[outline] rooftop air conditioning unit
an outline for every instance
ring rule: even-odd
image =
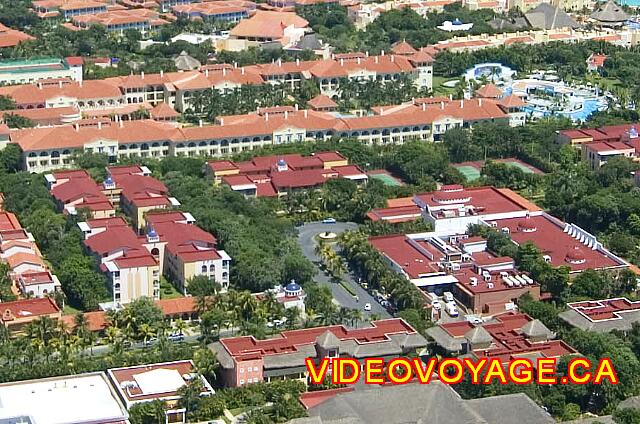
[[[489,282],[487,285],[488,288],[490,289],[494,288],[494,287],[493,283]]]
[[[505,227],[501,228],[501,231],[506,234],[509,234],[510,232],[509,228],[508,227]]]
[[[478,283],[478,279],[476,277],[472,277],[471,276],[470,281],[471,286],[477,286]]]

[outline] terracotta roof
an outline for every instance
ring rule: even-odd
[[[502,96],[503,92],[498,87],[493,84],[487,84],[478,89],[475,93],[476,97],[489,98],[498,98]]]
[[[27,41],[34,40],[34,37],[25,33],[8,27],[0,23],[0,48],[4,48],[13,47],[17,45],[22,42]]]
[[[413,48],[410,44],[403,40],[403,41],[394,43],[391,48],[392,53],[400,55],[412,55],[418,52],[415,48]]]
[[[0,312],[2,312],[2,320],[5,322],[28,317],[32,317],[34,318],[39,316],[55,314],[60,312],[60,309],[52,299],[48,297],[34,299],[22,300],[7,302],[0,303]]]
[[[242,37],[240,38],[253,37],[279,39],[283,37],[285,28],[293,25],[296,28],[304,28],[308,26],[309,22],[292,12],[281,12],[257,11],[255,15],[248,19],[243,20],[231,30],[230,35],[233,37]]]
[[[511,94],[511,95],[504,97],[500,100],[499,104],[507,108],[511,108],[522,107],[526,106],[526,103],[518,96]]]
[[[335,103],[332,99],[325,95],[321,94],[306,102],[312,108],[318,110],[318,109],[335,108],[337,107],[337,103]]]
[[[162,102],[157,105],[150,111],[150,115],[152,119],[175,118],[179,116],[179,113],[177,112],[166,103]]]

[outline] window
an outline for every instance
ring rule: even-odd
[[[209,272],[211,273],[215,272],[215,265],[210,265],[209,268]]]
[[[206,273],[207,271],[207,267],[206,265],[202,265],[201,270],[202,273]]]
[[[245,371],[245,369],[244,368],[240,368],[239,371],[242,375]]]
[[[243,385],[245,382],[245,380],[243,379],[240,380],[240,385]]]

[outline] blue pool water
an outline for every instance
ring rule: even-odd
[[[636,7],[640,6],[640,0],[620,0],[619,2],[620,4],[629,6]]]
[[[601,101],[594,99],[586,99],[583,104],[583,107],[579,110],[571,112],[556,112],[556,114],[568,117],[575,121],[583,121],[587,119],[590,115],[597,111],[606,107]],[[546,110],[534,108],[530,106],[524,107],[525,113],[532,114],[537,117],[544,116],[549,116],[550,112],[546,111]]]

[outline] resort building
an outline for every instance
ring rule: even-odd
[[[142,167],[134,166],[126,166],[124,167],[107,167],[108,175],[104,182],[105,189],[112,190],[114,194],[119,191],[120,195],[120,207],[127,216],[131,217],[133,228],[140,233],[146,225],[145,216],[147,212],[160,209],[171,209],[181,205],[175,198],[168,196],[168,189],[162,182],[150,176],[138,173]]]
[[[89,175],[85,170],[74,170],[70,171],[63,171],[45,175],[51,194],[54,198],[59,211],[69,215],[77,215],[78,210],[84,209],[88,210],[92,218],[106,218],[115,216],[115,208],[108,198],[103,194],[102,189]]]
[[[35,128],[9,131],[9,142],[16,143],[22,148],[24,169],[31,172],[45,172],[71,166],[74,152],[105,153],[113,164],[120,158],[184,156],[203,156],[219,157],[267,146],[303,141],[326,140],[333,138],[354,138],[366,144],[400,144],[412,140],[438,141],[447,130],[458,127],[469,128],[481,122],[511,122],[511,115],[498,103],[502,100],[480,99],[453,101],[437,98],[427,98],[400,105],[373,108],[369,116],[337,116],[333,113],[296,109],[295,105],[260,109],[256,112],[240,115],[218,117],[216,124],[179,128],[172,123],[146,120],[111,122],[83,126],[75,125]],[[342,169],[359,178],[360,172],[352,167]]]
[[[84,243],[88,251],[100,261],[100,267],[107,277],[110,292],[112,296],[112,302],[102,308],[108,309],[127,304],[140,297],[148,297],[154,299],[160,299],[160,285],[161,267],[157,259],[145,245],[146,240],[137,236],[122,217],[91,220],[77,224],[86,237]]]
[[[70,376],[54,377],[33,380],[13,382],[0,384],[0,396],[3,400],[0,410],[0,421],[8,423],[39,424],[122,424],[128,422],[128,413],[104,372],[96,372]]]
[[[0,24],[0,48],[9,48],[14,47],[21,43],[26,41],[35,40],[35,37],[18,30],[13,29],[2,24]]]
[[[207,164],[207,173],[213,178],[215,183],[229,186],[232,190],[240,192],[249,197],[278,197],[297,190],[320,188],[328,179],[338,177],[350,179],[358,184],[366,183],[368,177],[357,165],[348,165],[348,160],[338,152],[319,152],[309,156],[304,156],[297,154],[289,154],[278,156],[256,157],[246,162],[234,163],[230,161],[212,161]]]
[[[408,235],[392,235],[369,238],[369,243],[381,254],[392,269],[402,275],[426,293],[434,293],[439,296],[446,292],[451,292],[459,303],[465,307],[469,313],[480,315],[492,315],[514,309],[517,300],[526,293],[534,299],[539,300],[541,296],[540,285],[527,275],[516,270],[514,260],[509,257],[496,257],[487,250],[486,240],[476,237],[454,238],[458,241],[452,244],[449,239],[434,236]]]
[[[46,18],[61,17],[66,20],[70,20],[72,17],[77,16],[103,13],[107,12],[109,4],[105,1],[93,0],[37,0],[32,3],[33,9],[40,18]]]
[[[169,21],[162,19],[159,13],[153,10],[140,8],[141,9],[119,9],[109,10],[102,13],[71,16],[72,28],[86,29],[94,25],[100,25],[105,27],[108,32],[118,33],[122,35],[128,30],[136,30],[144,34],[160,29],[164,25],[168,24]]]
[[[608,332],[615,330],[625,332],[631,331],[634,324],[640,321],[640,302],[636,301],[631,301],[626,298],[613,298],[609,299],[580,301],[567,304],[567,310],[559,314],[559,317],[570,325],[585,331]]]
[[[22,84],[30,84],[48,81],[58,83],[59,80],[66,79],[77,83],[81,83],[83,79],[83,59],[79,57],[68,57],[64,59],[44,58],[40,59],[18,60],[4,60],[0,61],[0,84],[8,86]]]
[[[159,260],[162,265],[163,273],[175,283],[178,289],[187,294],[189,281],[195,276],[205,276],[213,282],[220,284],[222,291],[226,291],[229,285],[229,276],[231,259],[225,251],[216,249],[217,241],[214,236],[195,225],[192,215],[176,212],[170,213],[155,212],[146,215],[147,228],[147,246],[154,257]]]
[[[145,402],[160,401],[166,405],[166,423],[186,423],[186,409],[179,407],[178,402],[180,398],[178,391],[195,379],[199,380],[202,386],[201,396],[209,396],[215,393],[212,387],[204,377],[196,373],[195,366],[191,360],[141,365],[109,369],[107,373],[119,397],[124,404],[127,410],[134,406]]]
[[[221,367],[222,383],[227,387],[238,387],[254,383],[293,379],[307,382],[308,373],[305,364],[305,358],[312,358],[318,362],[323,358],[351,357],[361,360],[372,357],[388,359],[417,352],[426,346],[428,341],[403,320],[396,318],[372,322],[370,327],[355,329],[348,329],[343,326],[333,326],[284,331],[280,335],[270,339],[259,340],[251,336],[224,338],[208,346],[216,354]]]
[[[47,317],[55,321],[61,318],[62,312],[53,299],[46,297],[41,298],[29,299],[5,302],[0,303],[0,310],[2,314],[2,323],[12,335],[24,333],[26,326],[33,322],[38,320],[43,317]]]
[[[23,229],[18,219],[13,213],[2,211],[0,205],[0,260],[4,261],[9,267],[9,276],[13,282],[15,294],[25,297],[29,296],[38,298],[50,295],[61,289],[61,284],[57,277],[50,272],[32,235]]]
[[[256,10],[256,3],[244,0],[238,0],[236,1],[220,1],[198,2],[189,2],[189,4],[184,4],[172,6],[171,10],[175,16],[190,19],[201,19],[204,21],[211,21],[238,22],[243,19],[248,18],[250,13]]]
[[[391,384],[367,387],[367,390],[357,390],[352,387],[307,392],[300,394],[300,401],[307,411],[309,417],[292,420],[289,424],[340,424],[344,423],[357,424],[379,423],[392,424],[414,424],[432,422],[436,416],[441,423],[442,419],[452,423],[480,424],[499,423],[555,424],[555,421],[548,412],[523,393],[485,397],[476,399],[463,399],[451,386],[434,379],[428,384],[411,383],[398,385]]]
[[[506,313],[495,317],[490,321],[475,325],[466,321],[446,323],[427,329],[427,334],[435,340],[437,351],[445,355],[460,353],[465,353],[475,360],[482,358],[492,359],[497,357],[503,364],[520,357],[537,358],[558,358],[562,356],[577,354],[576,350],[561,340],[554,340],[556,335],[551,331],[540,321],[521,313]]]

